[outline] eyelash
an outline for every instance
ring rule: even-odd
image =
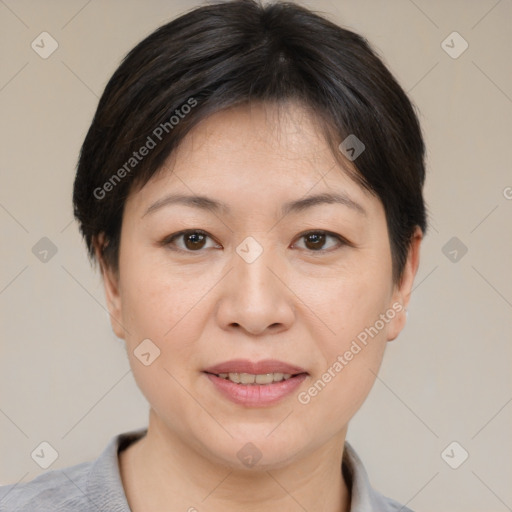
[[[203,235],[213,240],[213,238],[205,231],[198,229],[193,229],[189,230],[184,230],[165,237],[160,243],[160,245],[164,246],[174,251],[190,254],[205,252],[202,248],[195,251],[181,248],[174,246],[173,248],[174,240],[189,234],[198,234]],[[310,250],[306,249],[305,250],[313,254],[322,254],[332,252],[344,246],[354,247],[355,246],[342,236],[332,232],[323,230],[310,230],[299,235],[297,239],[302,239],[312,234],[321,234],[330,237],[336,238],[340,244],[338,248],[331,249]]]

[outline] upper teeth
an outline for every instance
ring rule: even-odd
[[[291,374],[277,373],[260,374],[238,373],[220,373],[218,376],[222,378],[231,380],[233,382],[243,384],[269,384],[273,382],[277,382],[288,379],[292,376]]]

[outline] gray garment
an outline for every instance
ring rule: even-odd
[[[60,469],[51,470],[38,476],[29,482],[0,486],[0,512],[131,512],[127,501],[119,471],[118,458],[118,451],[123,449],[146,433],[147,428],[123,433],[113,437],[97,459]],[[344,452],[342,468],[344,476],[351,487],[351,512],[412,512],[411,510],[373,490],[361,461],[350,444],[346,441]]]

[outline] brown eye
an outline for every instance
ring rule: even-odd
[[[307,248],[313,250],[317,250],[322,249],[325,243],[326,235],[323,233],[312,233],[304,236],[306,242],[305,244]]]
[[[171,235],[165,238],[161,243],[164,246],[168,247],[172,250],[187,252],[200,252],[206,245],[208,239],[212,238],[204,232],[199,230],[188,230]],[[176,242],[180,240],[182,240],[181,245]]]
[[[206,236],[200,233],[195,232],[188,234],[183,235],[184,244],[188,250],[195,250],[203,248],[205,244]]]
[[[313,231],[311,232],[305,233],[300,236],[300,239],[304,240],[304,245],[306,250],[313,252],[326,252],[328,251],[344,245],[348,245],[348,243],[340,236],[333,233],[329,233],[324,231]],[[325,248],[326,241],[329,239],[333,239],[337,241],[337,244],[332,245],[331,243],[330,247]]]

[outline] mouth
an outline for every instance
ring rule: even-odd
[[[233,360],[210,367],[203,371],[220,394],[234,403],[251,407],[261,407],[274,404],[290,394],[308,377],[309,373],[303,368],[276,360],[267,360],[256,363],[246,360]]]
[[[228,373],[222,373],[216,374],[210,373],[210,375],[214,375],[220,378],[225,379],[237,384],[246,385],[265,385],[283,381],[302,374],[289,374],[276,372],[261,374],[253,374],[242,372],[232,372]]]
[[[257,375],[280,374],[292,376],[303,373],[308,373],[305,369],[299,366],[274,359],[269,359],[255,362],[245,359],[233,359],[208,367],[202,371],[213,374],[218,376],[226,374],[242,374]]]

